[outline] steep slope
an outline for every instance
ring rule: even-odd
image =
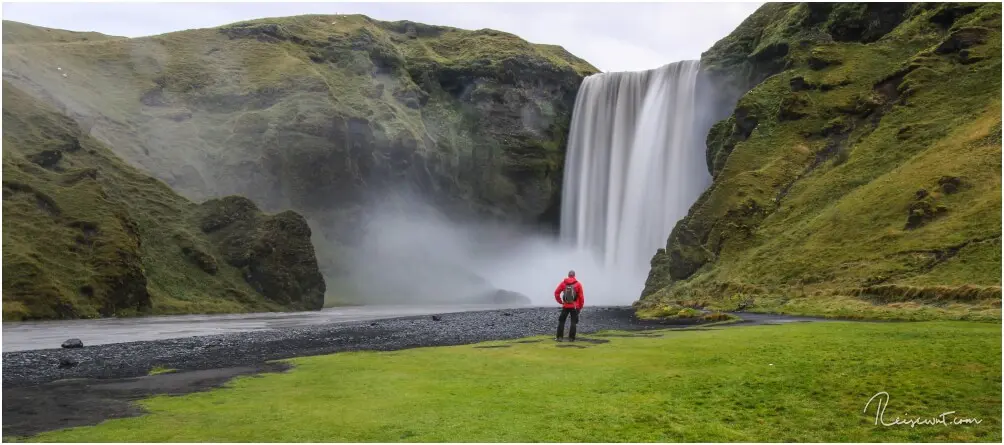
[[[231,196],[197,205],[174,193],[167,185],[125,164],[99,142],[82,133],[74,121],[5,82],[3,86],[3,320],[73,318],[151,314],[229,312],[321,308],[325,289],[310,242],[310,230],[302,216],[289,211],[270,216],[261,214],[248,199]]]
[[[471,31],[406,22],[379,22],[360,15],[314,15],[248,21],[218,28],[192,30],[145,38],[38,45],[4,45],[4,79],[34,95],[63,108],[91,134],[129,162],[144,169],[193,200],[239,193],[269,211],[292,209],[305,214],[315,231],[315,241],[329,274],[337,274],[338,249],[355,244],[364,200],[392,190],[416,193],[456,215],[477,215],[520,222],[557,224],[558,194],[566,133],[575,94],[583,76],[598,70],[556,46],[531,44],[510,34],[489,30]]]
[[[1001,318],[1001,4],[766,4],[736,30],[703,55],[702,64],[738,102],[731,117],[715,125],[707,137],[708,164],[715,181],[673,230],[666,247],[655,255],[640,306],[649,310],[669,303],[852,316],[862,314],[920,317]]]

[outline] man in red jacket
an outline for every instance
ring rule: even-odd
[[[562,341],[565,322],[569,314],[571,315],[571,325],[569,331],[569,340],[574,342],[576,334],[576,326],[578,322],[578,316],[584,304],[584,296],[582,284],[575,277],[575,271],[568,271],[568,277],[559,284],[554,293],[555,299],[562,306],[556,338],[557,341]]]

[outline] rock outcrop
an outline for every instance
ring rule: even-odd
[[[303,217],[290,211],[266,216],[244,198],[227,198],[198,205],[174,193],[167,185],[125,164],[106,147],[83,132],[73,120],[3,81],[3,320],[59,319],[200,312],[239,312],[261,310],[320,309],[325,290],[310,241],[311,234]],[[238,211],[220,203],[240,203]]]
[[[283,306],[307,309],[319,309],[324,303],[325,282],[318,269],[313,247],[310,241],[311,231],[305,219],[295,212],[287,211],[274,215],[262,215],[250,200],[236,195],[204,202],[200,207],[201,229],[213,242],[227,264],[240,270],[246,282],[259,293],[268,299]]]

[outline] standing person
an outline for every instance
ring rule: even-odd
[[[569,331],[569,340],[574,342],[576,334],[576,326],[578,322],[578,316],[584,304],[584,297],[583,286],[575,277],[575,271],[571,270],[563,281],[559,284],[554,293],[555,299],[562,307],[556,337],[556,341],[561,341],[563,337],[565,321],[570,314],[571,316],[571,325]]]

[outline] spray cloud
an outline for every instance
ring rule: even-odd
[[[368,209],[368,216],[360,245],[352,251],[346,275],[356,296],[367,304],[464,303],[489,303],[498,290],[525,295],[531,305],[553,305],[553,289],[571,268],[577,271],[577,277],[583,282],[587,305],[629,305],[637,296],[637,290],[622,286],[627,282],[637,282],[639,277],[602,265],[592,254],[562,243],[554,237],[506,224],[448,217],[433,206],[413,195],[387,195]]]

